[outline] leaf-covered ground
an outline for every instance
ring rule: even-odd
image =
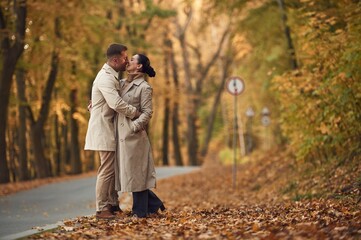
[[[359,166],[351,172],[354,176],[341,178],[337,174],[331,179],[336,179],[333,187],[325,186],[334,191],[332,194],[295,201],[295,196],[310,196],[302,193],[303,189],[317,193],[317,189],[309,186],[313,179],[303,179],[295,177],[299,174],[294,165],[285,160],[286,157],[274,152],[263,158],[239,166],[237,173],[237,190],[232,189],[232,167],[222,166],[213,161],[207,162],[200,171],[185,175],[159,181],[156,192],[165,203],[167,211],[146,219],[139,219],[129,216],[129,207],[114,220],[110,221],[97,220],[93,217],[81,217],[75,220],[66,221],[65,226],[52,231],[33,236],[30,238],[53,239],[361,239],[361,210],[358,202],[359,190],[351,180],[360,175]],[[342,185],[353,189],[344,194]],[[313,185],[317,186],[326,183],[330,180],[326,180],[322,183]],[[343,173],[350,173],[345,170]]]

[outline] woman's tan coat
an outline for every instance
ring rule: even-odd
[[[152,88],[142,77],[134,80],[126,87],[124,89],[125,80],[120,80],[121,94],[122,99],[129,104],[136,107],[141,113],[140,117],[133,121],[126,117],[124,114],[118,113],[116,119],[116,138],[117,143],[116,154],[117,158],[115,162],[115,172],[116,190],[123,192],[137,192],[156,187],[156,176],[150,142],[146,131],[144,130],[152,117]]]

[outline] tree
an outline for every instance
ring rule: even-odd
[[[361,9],[360,4],[353,1],[326,1],[302,2],[292,10],[295,14],[291,17],[298,21],[293,21],[292,29],[297,40],[296,48],[301,56],[298,69],[288,72],[273,79],[281,108],[287,110],[282,112],[281,118],[283,131],[290,141],[290,146],[299,161],[309,161],[315,165],[322,164],[332,161],[337,161],[341,163],[353,158],[360,153],[361,120],[361,99],[359,93],[361,89],[360,78],[361,74],[360,67],[361,59],[360,24],[361,18],[359,13]]]
[[[181,151],[181,146],[179,138],[179,99],[177,98],[173,100],[172,115],[172,136],[173,148],[175,160],[177,166],[183,166],[183,159]],[[173,43],[169,37],[165,42],[165,44],[168,49],[168,60],[170,61],[170,65],[172,70],[172,76],[176,95],[179,95],[180,93],[179,79],[178,72],[178,65],[175,59],[175,55],[173,47]]]
[[[164,100],[164,110],[163,131],[163,140],[162,147],[163,145],[162,151],[162,155],[163,165],[169,165],[168,153],[169,141],[169,129],[170,109],[170,103],[169,90],[167,87],[164,92],[165,97]],[[164,63],[165,69],[164,67],[165,75],[165,82],[166,80],[165,87],[170,86],[170,82],[169,78],[170,78],[169,70],[168,66],[169,66],[168,62],[168,58],[169,54],[167,53],[167,49],[165,49],[164,54]],[[166,38],[165,36],[164,44],[166,47]],[[166,37],[166,32],[165,35]]]
[[[70,113],[70,120],[71,146],[70,144],[71,152],[71,173],[74,174],[78,174],[82,172],[82,168],[80,156],[79,140],[78,139],[79,132],[79,128],[76,117],[77,111],[77,106],[78,102],[77,97],[77,89],[75,88],[71,90],[70,95],[71,108]]]
[[[288,49],[290,56],[290,62],[292,69],[297,69],[298,65],[297,63],[296,54],[291,34],[290,28],[287,22],[287,15],[286,10],[284,4],[284,0],[277,0],[280,10],[282,18],[282,22],[284,30],[284,33],[287,40]]]
[[[217,111],[217,109],[219,105],[222,94],[224,91],[224,86],[228,77],[229,77],[229,71],[232,61],[232,60],[231,56],[227,55],[224,58],[221,71],[222,71],[221,75],[221,79],[218,90],[214,98],[214,99],[211,111],[208,118],[206,130],[204,140],[204,144],[201,151],[201,156],[203,157],[207,155],[208,149],[209,144],[212,136],[213,128]]]
[[[19,128],[18,136],[19,154],[19,180],[22,181],[27,180],[30,178],[27,167],[28,159],[27,149],[26,145],[27,141],[26,136],[27,129],[26,124],[27,115],[26,114],[27,109],[26,105],[25,82],[25,69],[20,68],[17,70],[16,77],[17,93],[19,100]]]
[[[2,32],[0,57],[1,63],[0,88],[0,167],[0,183],[4,183],[9,182],[9,171],[7,163],[7,156],[6,131],[8,112],[8,108],[10,96],[10,91],[12,84],[12,79],[16,65],[24,49],[25,30],[27,10],[27,5],[26,0],[15,0],[11,2],[9,0],[5,5],[2,1],[0,11],[0,32]],[[12,26],[12,19],[15,19],[14,28]]]
[[[215,51],[204,65],[202,61],[202,54],[198,47],[193,46],[187,42],[186,33],[190,23],[191,23],[193,11],[191,7],[185,9],[186,21],[183,27],[176,21],[177,29],[177,36],[182,52],[183,66],[185,74],[185,81],[186,93],[188,97],[187,109],[186,113],[187,117],[187,141],[188,157],[191,165],[199,165],[198,148],[199,145],[198,140],[197,127],[198,115],[197,111],[201,103],[200,98],[203,88],[203,82],[207,77],[211,68],[215,63],[221,52],[224,43],[229,32],[229,25],[223,33],[218,43]],[[189,47],[193,50],[198,61],[196,73],[191,71],[189,59],[190,55],[188,51]],[[194,78],[195,84],[191,83]]]
[[[56,50],[53,50],[51,61],[51,68],[48,77],[47,81],[46,86],[43,92],[41,106],[38,118],[36,119],[30,106],[28,107],[28,111],[31,124],[31,137],[35,159],[35,164],[37,176],[39,178],[43,178],[52,176],[50,161],[46,157],[44,153],[45,150],[44,145],[45,138],[44,127],[46,122],[49,115],[49,108],[51,99],[52,91],[54,87],[58,71],[59,59],[59,55]]]

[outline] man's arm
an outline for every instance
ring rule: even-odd
[[[100,79],[102,80],[98,82],[98,87],[105,99],[110,108],[111,108],[115,111],[123,114],[127,117],[133,119],[137,117],[139,117],[140,114],[135,107],[125,102],[119,95],[114,81],[110,79]]]

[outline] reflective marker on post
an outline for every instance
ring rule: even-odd
[[[230,77],[226,84],[226,88],[229,93],[236,96],[241,94],[245,90],[245,86],[244,82],[241,78],[233,76],[234,77]]]

